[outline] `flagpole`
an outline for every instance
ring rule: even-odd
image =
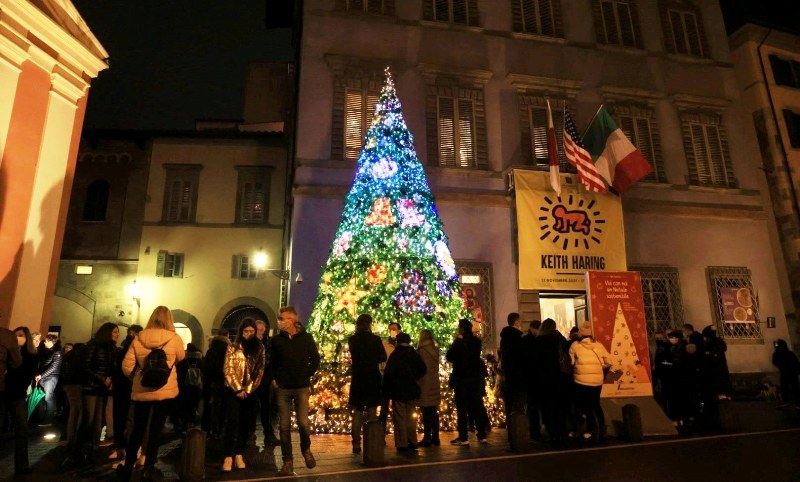
[[[581,138],[585,137],[585,135],[589,128],[592,124],[598,115],[601,110],[603,109],[604,105],[602,102],[601,104],[592,118],[588,124]]]

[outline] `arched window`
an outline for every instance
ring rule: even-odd
[[[99,179],[90,183],[87,187],[82,219],[84,221],[105,221],[109,197],[110,186],[108,181]]]

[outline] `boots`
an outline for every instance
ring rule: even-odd
[[[230,472],[232,471],[233,459],[232,457],[225,457],[223,461],[222,468],[222,472]]]
[[[291,476],[295,475],[293,468],[293,459],[284,459],[282,467],[278,473],[279,476]]]
[[[243,457],[241,454],[235,456],[234,461],[234,462],[236,469],[245,469],[246,467]]]

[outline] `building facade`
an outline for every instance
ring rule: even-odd
[[[290,267],[309,282],[294,288],[291,300],[306,317],[310,311],[357,160],[387,65],[393,72],[407,124],[415,136],[415,149],[423,162],[465,290],[470,287],[483,315],[485,345],[492,351],[508,312],[522,312],[524,321],[551,316],[574,324],[586,316],[585,291],[552,289],[545,286],[520,289],[514,170],[547,171],[546,101],[552,102],[557,136],[561,139],[564,107],[570,110],[580,130],[587,126],[601,103],[654,166],[654,172],[621,197],[624,237],[620,245],[628,269],[641,272],[649,333],[692,323],[698,330],[712,323],[727,340],[730,369],[739,374],[771,372],[772,340],[790,335],[785,315],[794,311],[788,277],[750,112],[745,110],[717,1],[541,0],[531,2],[474,0],[310,0],[303,2]],[[749,290],[755,300],[744,322],[727,323],[721,295],[732,288]],[[563,183],[576,182],[560,152]]]
[[[47,328],[53,305],[53,293],[80,137],[90,83],[105,68],[108,55],[70,1],[43,0],[28,1],[4,0],[0,3],[0,100],[0,310],[3,326],[28,326],[33,332]]]

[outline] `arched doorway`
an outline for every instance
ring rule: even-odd
[[[228,330],[228,337],[233,341],[236,337],[238,328],[241,322],[246,318],[251,318],[255,320],[267,320],[268,318],[262,310],[252,305],[239,305],[230,310],[223,318],[219,328]]]
[[[202,326],[195,316],[182,310],[174,309],[172,311],[174,321],[176,328],[176,332],[180,335],[184,342],[184,344],[191,342],[201,350],[204,350],[205,341]]]

